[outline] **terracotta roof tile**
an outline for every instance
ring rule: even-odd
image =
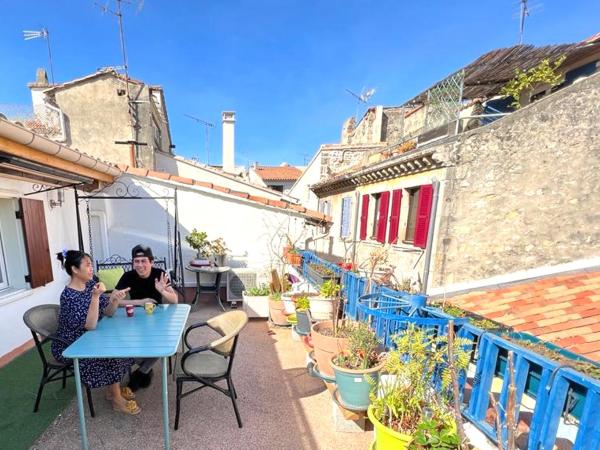
[[[593,360],[600,362],[600,269],[593,272],[556,275],[537,280],[519,283],[497,289],[481,290],[460,295],[449,299],[451,303],[468,310],[512,327],[517,331],[523,331],[555,344]]]
[[[256,173],[264,180],[269,181],[294,181],[298,179],[302,174],[301,170],[295,167],[291,166],[260,166],[255,169]]]
[[[119,169],[126,173],[143,177],[149,177],[177,182],[184,184],[198,186],[214,190],[238,197],[246,199],[252,202],[258,203],[285,210],[291,209],[303,215],[307,218],[315,220],[332,222],[332,218],[316,211],[306,209],[300,205],[293,204],[286,201],[274,200],[270,200],[265,197],[252,195],[246,192],[234,191],[229,188],[190,178],[182,177],[164,172],[150,170],[123,165],[118,165]]]

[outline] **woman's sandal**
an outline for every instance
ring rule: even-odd
[[[136,415],[140,413],[141,409],[134,400],[128,400],[130,401],[126,401],[125,405],[122,407],[118,407],[113,404],[113,410],[116,411],[131,415]]]
[[[121,392],[121,396],[126,400],[133,400],[135,399],[135,395],[133,391],[128,387],[122,387],[120,388]],[[112,401],[113,399],[111,395],[107,393],[106,398],[107,400]]]

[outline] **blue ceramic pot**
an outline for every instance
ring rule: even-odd
[[[357,370],[347,369],[336,365],[334,356],[331,364],[334,371],[340,403],[347,409],[358,411],[363,411],[367,410],[370,404],[369,396],[371,389],[377,386],[373,384],[373,380],[378,383],[379,378],[379,374],[384,364],[383,362],[372,368],[363,370]]]

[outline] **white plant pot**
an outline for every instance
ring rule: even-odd
[[[243,300],[244,310],[250,318],[254,317],[265,318],[269,318],[269,296],[249,296],[243,293]]]
[[[316,320],[333,320],[333,300],[322,297],[310,297],[310,310],[312,318]]]
[[[295,291],[290,291],[281,295],[281,299],[283,303],[284,307],[284,313],[287,315],[294,314],[295,312],[295,303],[292,298],[292,293]]]

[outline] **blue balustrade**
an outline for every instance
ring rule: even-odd
[[[504,428],[509,397],[509,379],[507,357],[509,350],[513,353],[515,372],[516,404],[519,405],[515,420],[528,425],[529,431],[521,438],[530,450],[552,449],[554,445],[565,444],[564,440],[572,442],[571,450],[600,449],[600,381],[522,347],[492,332],[480,329],[470,324],[467,318],[456,318],[436,308],[427,306],[423,297],[393,290],[388,287],[373,284],[369,292],[365,292],[367,280],[356,273],[344,270],[333,264],[318,257],[312,252],[304,251],[303,256],[303,271],[306,277],[306,266],[311,263],[322,264],[340,275],[347,317],[368,323],[388,349],[393,347],[393,336],[413,324],[437,334],[447,334],[448,321],[453,320],[457,335],[472,341],[471,358],[474,369],[468,377],[462,376],[460,380],[461,399],[464,417],[470,421],[493,441],[497,443],[497,436],[491,412],[490,393],[494,396],[500,407],[500,420]],[[506,441],[505,429],[501,438]],[[528,410],[523,404],[532,407]]]

